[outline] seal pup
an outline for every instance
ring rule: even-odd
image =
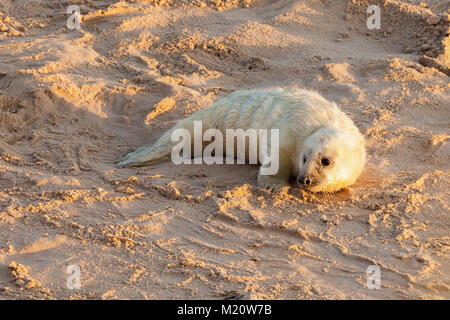
[[[334,103],[327,100],[316,92],[304,89],[287,90],[281,89],[271,90],[242,90],[236,91],[217,101],[210,107],[196,112],[187,118],[178,121],[176,125],[155,142],[152,146],[139,148],[125,155],[116,167],[139,166],[168,158],[175,144],[171,138],[173,132],[178,129],[186,129],[193,137],[195,121],[201,121],[203,131],[213,128],[225,133],[227,129],[279,129],[278,170],[274,175],[261,175],[261,169],[271,165],[259,160],[261,165],[258,174],[258,185],[266,189],[276,190],[289,185],[290,176],[294,176],[300,188],[313,192],[334,192],[354,183],[362,171],[365,163],[366,156],[364,138],[351,119],[342,112]]]

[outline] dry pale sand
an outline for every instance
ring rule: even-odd
[[[46,1],[0,0],[0,299],[201,299],[450,299],[449,225],[450,147],[450,28],[450,1],[369,1],[381,7],[381,30],[368,30],[366,25],[368,1],[324,0],[157,0],[137,1],[54,0]],[[153,142],[179,119],[208,106],[234,89],[309,87],[338,103],[366,135],[369,159],[365,170],[356,184],[336,194],[309,194],[293,188],[288,193],[274,194],[256,187],[257,166],[246,165],[175,165],[168,161],[143,168],[116,169],[113,165],[125,152]],[[80,31],[66,29],[68,5],[79,4],[83,18]],[[81,267],[81,290],[69,290],[66,285],[68,265]],[[381,268],[381,289],[368,289],[366,268],[374,264]]]

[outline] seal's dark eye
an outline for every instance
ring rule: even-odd
[[[303,161],[303,163],[306,163],[306,156],[304,156]]]
[[[330,160],[327,158],[322,158],[321,160],[321,164],[324,166],[328,166],[330,164]]]

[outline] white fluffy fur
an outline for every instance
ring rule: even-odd
[[[307,188],[311,191],[321,191],[330,192],[338,190],[353,183],[362,171],[365,160],[364,140],[356,126],[335,104],[328,101],[316,92],[301,89],[297,90],[278,90],[245,90],[233,92],[224,98],[219,100],[210,107],[195,113],[189,117],[178,122],[176,126],[164,134],[153,146],[140,148],[126,155],[121,162],[116,165],[120,167],[140,165],[169,157],[173,144],[170,139],[172,131],[178,128],[184,128],[193,132],[193,122],[201,120],[203,124],[203,131],[212,128],[218,129],[225,135],[226,128],[235,129],[269,129],[276,128],[280,130],[280,164],[278,174],[271,176],[258,175],[258,184],[264,188],[277,189],[289,185],[289,179],[291,175],[312,178],[315,184]],[[320,158],[329,157],[333,160],[330,166],[325,167],[320,164]],[[302,161],[306,155],[308,161]]]

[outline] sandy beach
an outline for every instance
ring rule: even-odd
[[[124,1],[70,0],[0,0],[0,299],[450,299],[450,1],[350,0],[132,0]],[[365,169],[355,184],[334,194],[309,193],[295,187],[277,194],[257,187],[257,165],[176,165],[168,161],[137,168],[116,169],[114,165],[126,152],[152,143],[178,121],[236,90],[274,88],[311,88],[339,105],[365,135],[368,159]],[[377,5],[381,11],[381,28],[369,30],[367,23],[369,5]],[[80,29],[68,29],[68,6],[77,5],[81,13]],[[380,288],[368,288],[369,266],[380,268]],[[67,286],[73,270],[79,270],[80,288]]]

